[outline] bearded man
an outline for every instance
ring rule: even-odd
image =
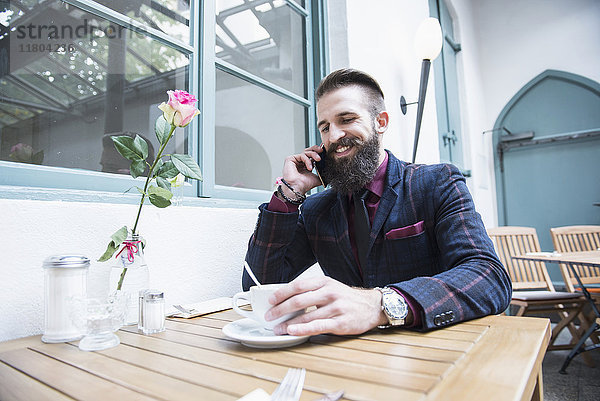
[[[444,164],[427,166],[403,162],[383,148],[381,139],[388,126],[389,117],[385,109],[383,92],[375,79],[360,70],[344,69],[333,72],[322,80],[316,92],[318,125],[323,146],[313,146],[286,158],[279,187],[268,204],[262,204],[256,228],[250,240],[246,260],[261,283],[289,282],[317,261],[326,276],[295,280],[275,292],[270,301],[273,306],[264,317],[273,320],[285,314],[316,305],[315,309],[274,327],[275,334],[310,335],[323,333],[344,334],[359,334],[374,328],[399,327],[427,330],[503,311],[509,306],[512,290],[510,280],[496,254],[461,174],[455,166]],[[321,184],[319,176],[312,172],[315,163],[323,160],[327,166],[318,171],[331,188],[306,198],[307,192]],[[241,285],[247,290],[253,283],[244,271]]]

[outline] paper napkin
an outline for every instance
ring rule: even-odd
[[[257,388],[236,401],[269,401],[271,398],[269,394],[264,390],[260,388]]]
[[[322,269],[319,264],[320,263],[315,263],[315,264],[308,268],[292,281],[295,281],[301,279],[305,279],[309,278],[325,276],[325,275]]]
[[[232,297],[221,297],[197,303],[193,303],[182,305],[184,308],[192,310],[191,313],[184,313],[173,307],[169,307],[166,312],[166,316],[169,317],[191,318],[228,309],[232,307]],[[239,306],[247,304],[247,302],[240,300]]]

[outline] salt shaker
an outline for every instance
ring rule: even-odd
[[[142,327],[142,332],[145,334],[152,334],[161,332],[165,330],[165,311],[164,292],[157,290],[146,290],[143,295],[143,305],[142,318],[143,322]]]
[[[45,327],[42,341],[48,343],[55,343],[73,341],[81,338],[83,334],[76,326],[71,317],[71,305],[75,297],[86,297],[87,275],[90,262],[89,258],[81,255],[56,255],[48,257],[43,263],[45,295]]]

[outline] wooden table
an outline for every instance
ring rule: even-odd
[[[148,336],[137,333],[133,326],[125,327],[117,333],[121,341],[119,346],[101,352],[82,352],[77,347],[77,343],[59,344],[43,344],[37,336],[0,343],[0,400],[62,400],[69,399],[100,400],[235,400],[257,388],[271,393],[290,367],[306,367],[307,373],[301,400],[314,400],[325,393],[343,389],[347,400],[515,400],[543,399],[541,365],[550,337],[549,319],[500,316],[490,316],[427,333],[417,333],[404,330],[371,331],[360,336],[344,337],[329,335],[314,336],[306,343],[285,349],[263,350],[249,348],[225,337],[220,330],[226,323],[241,318],[230,310],[191,319],[168,319],[166,332]]]
[[[513,256],[514,259],[536,261],[566,264],[577,281],[592,311],[591,322],[578,342],[573,348],[567,357],[560,370],[561,373],[566,373],[566,369],[574,357],[584,352],[600,348],[600,344],[596,343],[585,347],[585,342],[596,332],[600,329],[600,312],[593,299],[583,283],[576,270],[572,265],[583,265],[595,267],[600,267],[600,250],[596,251],[568,252],[542,252],[517,256]]]
[[[514,256],[512,257],[515,259],[548,262],[554,263],[575,264],[591,266],[596,267],[600,267],[600,250],[594,251],[568,252],[557,253],[559,252],[538,252],[524,255]]]

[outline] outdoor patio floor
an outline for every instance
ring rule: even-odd
[[[600,348],[587,352],[594,364],[593,368],[585,365],[581,354],[574,358],[567,369],[567,374],[563,375],[558,372],[570,351],[555,351],[547,352],[542,365],[544,388],[544,401],[595,401],[600,400]],[[570,336],[565,329],[558,338],[559,343],[563,343],[562,337],[566,335],[567,341]]]

